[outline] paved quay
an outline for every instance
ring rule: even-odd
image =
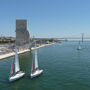
[[[7,52],[4,54],[0,54],[0,60],[5,60],[3,59],[7,58],[11,57],[15,55],[15,54],[14,50],[13,52]],[[36,47],[32,47],[31,50],[35,50],[35,49],[42,48],[49,45],[56,44],[54,43],[49,43],[51,44],[47,44],[39,45],[39,46],[35,48]],[[31,49],[24,49],[26,50],[22,50],[18,52],[18,54],[22,54],[23,53],[31,51],[29,50]]]

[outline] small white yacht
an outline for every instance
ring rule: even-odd
[[[80,41],[77,49],[77,50],[81,50],[82,49],[80,45]]]
[[[40,75],[43,71],[43,70],[38,68],[38,64],[37,55],[37,48],[35,51],[35,68],[33,70],[33,65],[34,67],[33,62],[32,60],[32,64],[31,75],[30,74],[31,78],[33,78]],[[35,46],[36,48],[36,45]]]
[[[20,66],[19,66],[19,58],[18,59],[17,48],[15,48],[15,60],[14,60],[14,64],[12,62],[11,73],[10,74],[9,80],[11,82],[16,80],[19,79],[24,76],[25,72],[22,71],[20,71]],[[13,66],[14,65],[14,67]],[[15,70],[15,71],[14,70]],[[14,73],[15,72],[15,73]]]

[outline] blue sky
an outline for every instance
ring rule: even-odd
[[[15,36],[15,25],[16,19],[27,19],[28,23],[28,28],[30,32],[31,37],[32,36],[34,35],[36,37],[47,37],[51,38],[56,37],[72,37],[81,36],[81,33],[84,33],[84,36],[90,36],[90,0],[0,0],[0,36]]]

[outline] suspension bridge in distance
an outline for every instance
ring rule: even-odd
[[[60,38],[52,38],[55,40],[68,41],[83,41],[81,42],[86,41],[90,41],[90,37],[62,37]]]

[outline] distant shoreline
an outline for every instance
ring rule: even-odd
[[[0,60],[3,60],[10,57],[14,56],[16,54],[14,52],[10,52],[10,53],[2,55],[0,55]],[[36,50],[34,49],[42,48],[46,46],[48,46],[56,43],[49,43],[51,44],[47,44],[39,45],[39,46],[35,48],[36,47],[32,47],[31,50]],[[18,54],[22,54],[30,51],[30,49],[26,49],[26,50],[19,51]]]

